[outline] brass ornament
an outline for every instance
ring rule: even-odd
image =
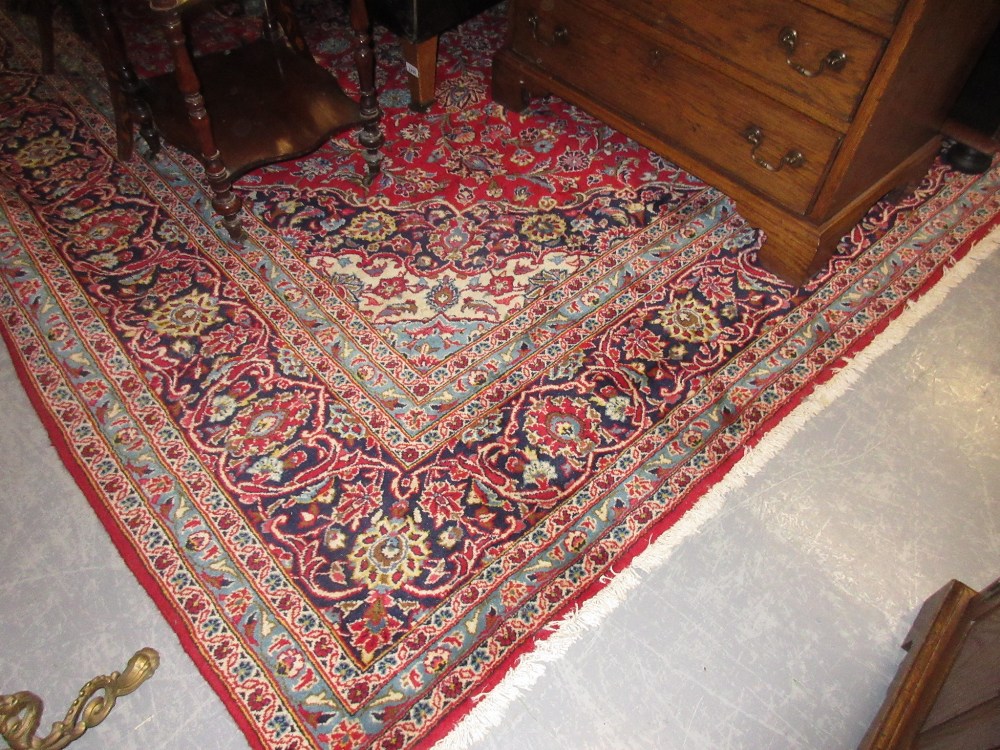
[[[774,173],[781,171],[785,166],[796,168],[802,165],[805,160],[800,150],[789,150],[775,166],[757,153],[763,142],[764,135],[761,129],[755,125],[750,125],[743,131],[742,135],[753,147],[750,154],[752,161],[760,167]]]
[[[63,720],[54,723],[48,735],[44,738],[36,736],[44,704],[37,695],[26,690],[7,695],[0,695],[0,735],[9,745],[11,750],[60,750],[83,735],[87,730],[101,723],[113,708],[118,697],[131,693],[152,676],[159,664],[159,652],[147,647],[136,652],[128,662],[124,671],[96,677],[83,686]]]
[[[786,60],[787,65],[800,74],[811,79],[820,75],[826,70],[836,72],[843,69],[848,59],[847,54],[838,49],[831,50],[820,62],[816,68],[809,69],[793,61],[792,57],[795,52],[798,42],[798,33],[796,29],[789,27],[784,27],[779,34],[779,42],[786,51],[788,56]]]

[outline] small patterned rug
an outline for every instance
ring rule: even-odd
[[[876,205],[817,279],[797,289],[762,271],[755,262],[760,239],[726,197],[562,101],[538,101],[524,115],[508,114],[489,98],[489,63],[504,34],[500,8],[442,37],[438,101],[425,115],[411,112],[397,40],[377,29],[380,99],[385,111],[384,168],[375,187],[363,186],[364,162],[354,134],[346,133],[305,158],[259,170],[239,180],[250,240],[240,247],[225,241],[208,202],[197,162],[169,148],[158,158],[117,162],[107,91],[90,47],[60,27],[59,73],[41,76],[29,18],[0,15],[0,313],[5,342],[53,439],[122,553],[256,748],[413,748],[439,740],[562,620],[606,585],[649,542],[668,530],[816,385],[829,378],[999,222],[1000,173],[964,176],[937,162],[911,197]],[[351,70],[349,40],[337,3],[303,2],[312,49],[332,70]],[[141,22],[129,43],[154,50],[136,61],[145,73],[164,62]],[[233,39],[247,32],[247,20],[233,9],[210,18]]]

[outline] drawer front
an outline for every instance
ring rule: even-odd
[[[633,12],[645,22],[672,36],[681,38],[725,60],[790,92],[801,99],[841,120],[848,121],[852,117],[883,50],[883,38],[793,0],[746,0],[736,3],[715,3],[702,0],[632,0]]]
[[[809,3],[823,10],[828,9],[832,14],[837,12],[836,6],[843,6],[852,11],[860,11],[883,21],[892,23],[897,19],[906,0],[805,0]]]
[[[811,202],[840,138],[838,133],[793,110],[666,47],[603,21],[571,0],[530,0],[521,4],[513,19],[513,49],[545,70],[675,146],[794,211],[804,213]]]

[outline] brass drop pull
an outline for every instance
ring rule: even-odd
[[[543,46],[552,47],[559,44],[568,42],[569,32],[565,26],[560,25],[555,27],[551,39],[543,38],[539,31],[539,18],[535,15],[529,15],[527,21],[532,31],[532,36],[535,41]]]
[[[837,72],[843,68],[847,60],[847,55],[842,51],[836,49],[829,52],[820,62],[818,68],[810,70],[792,60],[798,41],[798,33],[794,28],[786,27],[779,32],[779,42],[787,53],[786,62],[792,69],[804,76],[812,78],[820,75],[827,69]]]
[[[804,158],[801,152],[797,150],[790,150],[784,155],[779,163],[775,166],[757,154],[757,149],[761,146],[764,137],[760,127],[750,125],[743,133],[744,138],[753,146],[750,155],[755,164],[771,172],[779,172],[786,166],[794,168],[804,164]]]

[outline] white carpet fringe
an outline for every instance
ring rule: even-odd
[[[874,361],[897,345],[916,324],[936,309],[952,290],[975,271],[1000,245],[999,226],[972,247],[966,256],[945,271],[943,277],[919,299],[908,302],[905,310],[877,337],[826,382],[817,386],[789,415],[767,433],[757,445],[745,450],[743,458],[674,525],[635,558],[627,568],[611,578],[604,588],[560,621],[552,623],[548,637],[536,644],[534,650],[524,655],[495,688],[475,698],[476,705],[449,733],[434,745],[434,750],[461,750],[486,737],[491,729],[499,725],[511,703],[524,696],[544,673],[548,664],[560,660],[579,637],[596,627],[642,583],[646,575],[666,562],[677,547],[723,509],[728,493],[743,486],[769,462],[807,422],[848,391]]]

